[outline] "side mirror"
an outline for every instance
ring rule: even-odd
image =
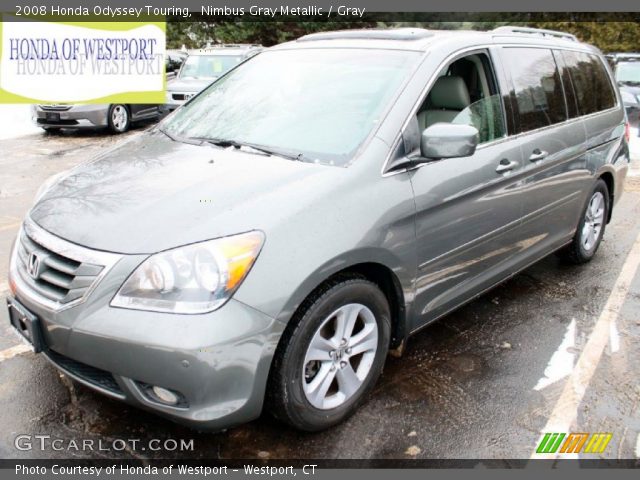
[[[432,159],[467,157],[474,154],[479,141],[479,132],[475,127],[463,124],[437,123],[422,131],[420,147],[422,157]]]

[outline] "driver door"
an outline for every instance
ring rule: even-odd
[[[518,174],[522,168],[522,154],[518,143],[508,138],[506,117],[498,81],[489,52],[484,50],[467,54],[446,66],[441,72],[412,122],[413,129],[418,132],[434,123],[463,123],[475,126],[479,130],[480,141],[475,153],[471,157],[433,160],[409,172],[416,202],[416,230],[418,263],[415,306],[420,318],[415,328],[439,317],[490,286],[508,273],[521,249],[519,230],[522,210]]]

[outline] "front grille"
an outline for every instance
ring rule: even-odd
[[[106,371],[77,361],[49,349],[44,353],[54,364],[63,370],[93,385],[117,394],[122,395],[122,391],[112,374]]]
[[[77,305],[87,299],[91,292],[112,267],[121,259],[123,255],[90,249],[67,241],[48,232],[27,217],[15,243],[10,262],[9,276],[11,284],[14,285],[18,297],[22,297],[52,311],[60,311]]]
[[[70,109],[72,105],[54,104],[52,105],[39,105],[42,110],[51,111],[66,111]]]
[[[180,101],[185,101],[189,99],[195,95],[194,93],[173,93],[172,96],[173,100]]]
[[[84,263],[69,257],[53,251],[38,243],[24,232],[20,237],[17,247],[17,271],[23,281],[27,286],[45,299],[64,305],[82,298],[90,289],[104,268],[103,265]]]

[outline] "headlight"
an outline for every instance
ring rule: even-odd
[[[198,314],[212,311],[220,307],[230,298],[246,276],[256,259],[264,242],[264,233],[257,231],[251,231],[246,233],[194,244],[162,252],[151,256],[141,264],[125,282],[111,302],[111,306],[132,309],[172,313]]]

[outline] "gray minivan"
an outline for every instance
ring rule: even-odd
[[[563,33],[508,27],[488,32],[436,32],[417,29],[344,31],[315,34],[269,49],[231,70],[156,127],[43,185],[20,231],[10,260],[10,320],[19,333],[66,375],[102,393],[197,428],[221,429],[256,418],[265,407],[277,417],[302,430],[321,430],[344,420],[368,397],[390,352],[400,355],[410,335],[554,251],[574,263],[585,263],[595,255],[622,189],[629,162],[624,110],[615,84],[601,52]]]

